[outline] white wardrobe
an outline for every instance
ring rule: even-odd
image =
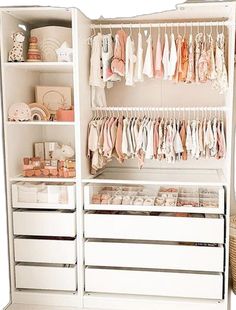
[[[75,8],[29,7],[1,8],[1,76],[7,204],[10,264],[11,302],[6,309],[15,310],[96,309],[229,310],[229,217],[234,205],[233,182],[234,83],[235,7],[235,2],[179,4],[176,10],[129,18],[92,21]],[[133,37],[137,35],[139,27],[145,32],[152,31],[154,43],[158,34],[157,24],[165,24],[175,28],[179,23],[179,31],[188,33],[191,23],[194,33],[205,24],[215,32],[218,25],[224,29],[226,45],[226,57],[228,77],[228,89],[223,95],[213,89],[211,83],[197,83],[187,84],[161,80],[149,79],[132,87],[126,86],[122,80],[106,91],[107,109],[91,108],[91,92],[89,84],[90,49],[89,40],[94,28],[105,33],[115,32],[122,27],[128,33],[132,27]],[[87,156],[87,131],[90,120],[100,113],[142,113],[147,107],[153,110],[195,114],[204,111],[218,112],[224,119],[227,145],[226,157],[222,159],[191,159],[169,163],[161,161],[146,160],[143,169],[138,169],[136,161],[130,159],[121,165],[114,159],[96,175],[90,174],[90,162]],[[8,63],[8,53],[12,45],[11,34],[25,27],[27,36],[31,29],[50,25],[72,27],[73,62]],[[36,85],[70,86],[73,90],[75,122],[9,122],[8,109],[15,102],[34,102],[34,89]],[[154,191],[160,192],[167,187],[176,188],[181,198],[181,191],[188,193],[197,191],[199,200],[204,190],[214,193],[216,208],[200,206],[196,207],[121,205],[92,203],[92,196],[105,188],[122,190],[141,188],[147,192]],[[75,147],[76,169],[76,178],[45,178],[23,177],[21,173],[23,156],[32,156],[32,144],[39,141],[57,141]],[[67,202],[61,203],[21,202],[20,197],[21,185],[28,182],[45,183],[48,191],[56,185],[67,191]],[[177,217],[173,213],[183,214]]]

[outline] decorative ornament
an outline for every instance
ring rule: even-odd
[[[33,36],[29,39],[29,46],[27,56],[27,62],[40,62],[41,60],[41,54],[38,48],[38,41],[37,37]]]
[[[53,86],[36,86],[35,97],[36,95],[36,102],[42,104],[47,107],[47,108],[51,114],[55,115],[58,109],[62,108],[63,109],[71,109],[71,104],[72,98],[71,94],[72,92],[71,87]]]
[[[13,46],[11,50],[9,51],[8,60],[10,62],[24,62],[23,51],[23,43],[25,39],[25,35],[21,32],[14,32],[11,37],[13,40]]]
[[[56,160],[65,160],[73,157],[74,155],[74,151],[72,147],[68,145],[62,145],[62,146],[55,149],[52,154],[52,158]]]
[[[27,121],[31,120],[31,111],[29,106],[25,103],[16,103],[12,105],[11,105],[8,112],[8,117],[10,121]]]
[[[31,110],[31,117],[33,121],[48,121],[50,118],[50,113],[46,106],[45,106],[41,104],[35,103],[30,103],[29,106]]]
[[[69,47],[67,42],[65,41],[57,50],[56,48],[57,59],[58,57],[58,62],[72,62],[73,58],[73,49]]]

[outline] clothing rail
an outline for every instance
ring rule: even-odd
[[[92,108],[92,111],[137,111],[141,112],[142,111],[226,111],[228,107],[224,106],[219,106],[221,107],[100,107]]]
[[[162,28],[169,27],[197,27],[204,26],[202,27],[209,26],[211,27],[216,26],[222,26],[222,27],[230,25],[229,21],[210,21],[206,22],[182,22],[164,23],[166,22],[158,23],[132,23],[126,24],[128,23],[121,24],[123,23],[117,24],[92,24],[91,27],[93,29],[97,28],[98,29],[103,29],[122,28],[153,28],[157,27],[159,28],[164,27]]]

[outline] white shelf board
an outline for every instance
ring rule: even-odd
[[[19,176],[12,177],[11,176],[9,180],[12,182],[46,182],[57,182],[70,183],[74,183],[76,182],[76,178],[54,178],[34,177],[25,177],[21,175],[17,175]]]
[[[66,122],[48,121],[23,121],[21,122],[7,121],[7,125],[12,126],[46,126],[74,126],[75,124],[75,122]]]
[[[55,306],[51,306],[39,305],[23,304],[19,304],[13,303],[15,304],[12,304],[8,307],[5,309],[12,310],[79,310],[79,309],[81,310],[81,308],[73,307],[67,307],[59,306],[61,307]]]
[[[223,174],[222,170],[210,169],[208,170],[202,169],[144,169],[140,170],[131,168],[107,168],[102,173],[97,176],[93,178],[82,179],[82,183],[98,183],[131,184],[141,184],[146,185],[150,184],[157,185],[176,185],[174,186],[186,185],[223,186],[227,184]]]
[[[11,68],[15,70],[16,69],[26,70],[30,71],[47,72],[60,72],[65,73],[74,71],[73,70],[73,62],[23,62],[19,63],[15,62],[8,62],[4,63],[4,69],[9,69]]]
[[[193,207],[181,207],[153,206],[148,206],[126,205],[110,205],[102,204],[90,204],[86,206],[85,205],[85,210],[114,211],[127,211],[148,212],[168,212],[189,213],[197,213],[218,214],[224,214],[224,210],[222,210],[219,208],[215,208]]]

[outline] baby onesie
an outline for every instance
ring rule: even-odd
[[[147,47],[145,59],[143,69],[143,73],[149,77],[149,78],[153,78],[154,74],[153,56],[152,35],[150,34],[147,40]]]

